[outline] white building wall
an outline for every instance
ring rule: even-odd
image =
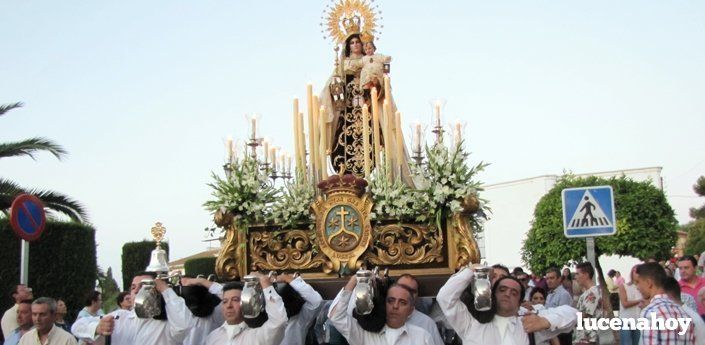
[[[521,266],[526,268],[521,259],[521,251],[522,243],[531,226],[534,210],[537,203],[556,183],[559,175],[546,175],[536,177],[488,185],[484,186],[482,197],[487,200],[492,211],[490,218],[485,224],[485,230],[480,244],[483,258],[490,264],[500,263],[510,267]],[[637,181],[652,181],[657,188],[662,188],[660,166],[651,168],[629,169],[624,170],[581,174],[576,176],[598,176],[607,178],[624,175]],[[603,257],[601,262],[605,270],[613,268],[623,273],[627,280],[629,269],[639,261],[633,258]]]

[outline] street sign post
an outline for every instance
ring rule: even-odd
[[[46,217],[43,204],[37,197],[26,194],[21,194],[15,198],[11,206],[10,215],[10,224],[14,232],[22,239],[21,248],[21,252],[20,283],[27,285],[28,279],[29,242],[36,240],[40,237],[44,230],[46,223]]]
[[[596,268],[595,247],[594,237],[614,235],[617,232],[614,202],[613,191],[611,186],[590,186],[592,187],[570,188],[562,190],[562,197],[564,232],[565,236],[569,238],[586,238],[587,254],[588,259]]]

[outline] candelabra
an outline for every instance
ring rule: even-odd
[[[415,161],[417,165],[421,165],[423,161],[422,151],[420,147],[417,148],[413,150],[413,155],[410,157]]]
[[[291,179],[292,177],[291,172],[283,168],[282,169],[281,171],[277,171],[276,168],[272,168],[269,172],[269,177],[274,181],[272,182],[276,182],[276,179],[281,178],[285,180]]]
[[[436,135],[436,144],[442,144],[443,142],[443,133],[445,132],[443,128],[440,124],[441,123],[437,123],[433,128],[432,132]]]
[[[231,163],[227,163],[223,165],[223,169],[228,180],[230,179],[232,175],[232,171],[233,171]]]
[[[250,147],[252,152],[251,151],[251,156],[253,159],[257,160],[257,147],[261,145],[262,138],[251,137],[247,143],[246,145]],[[268,152],[263,153],[266,155],[267,153]]]

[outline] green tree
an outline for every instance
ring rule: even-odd
[[[0,178],[0,211],[7,217],[13,200],[20,194],[24,193],[34,195],[42,201],[47,210],[67,216],[73,221],[82,222],[87,221],[87,213],[83,205],[68,196],[50,190],[28,189],[21,187],[16,183],[6,179]],[[35,154],[39,152],[45,151],[53,154],[56,158],[60,159],[67,153],[64,148],[50,140],[43,138],[32,138],[16,142],[0,143],[0,159],[9,157],[28,156],[35,160]],[[0,105],[0,117],[12,109],[22,107],[23,103],[17,103]]]
[[[536,205],[532,226],[523,243],[522,258],[533,272],[542,272],[550,266],[560,266],[573,261],[583,261],[586,256],[586,248],[585,241],[581,239],[566,239],[563,233],[563,222],[561,192],[566,188],[606,185],[613,186],[617,224],[617,233],[612,236],[596,237],[596,258],[603,254],[608,255],[633,256],[644,260],[650,258],[661,260],[670,257],[672,247],[676,244],[677,235],[676,231],[677,225],[673,210],[668,203],[664,193],[650,182],[637,182],[625,177],[607,179],[596,177],[577,178],[571,175],[565,175],[559,179],[557,183]]]
[[[103,304],[102,309],[107,313],[117,309],[117,302],[116,298],[120,292],[120,290],[116,281],[113,276],[112,269],[110,266],[104,274],[100,269],[98,276],[99,285],[101,289]]]
[[[685,254],[701,254],[705,249],[705,205],[698,208],[690,208],[690,215],[694,220],[680,227],[680,230],[687,232],[688,235],[686,241],[685,250],[684,248]],[[705,197],[705,176],[700,176],[693,187],[694,192],[701,197]]]
[[[700,176],[693,187],[694,192],[701,197],[705,197],[705,176]],[[698,208],[690,208],[690,216],[696,220],[703,219],[705,218],[705,204]]]
[[[48,220],[43,234],[39,239],[30,243],[29,268],[29,275],[28,284],[33,288],[35,297],[60,297],[66,302],[68,309],[68,320],[72,320],[83,306],[85,297],[88,292],[94,290],[98,273],[96,261],[96,254],[95,229],[89,225],[75,222],[60,222]],[[0,219],[0,291],[4,293],[4,298],[0,298],[0,310],[4,311],[12,306],[12,301],[7,293],[20,281],[20,240],[11,228],[8,219]]]
[[[677,224],[674,213],[663,192],[649,181],[637,182],[625,177],[605,179],[596,176],[580,178],[570,175],[560,177],[557,183],[537,204],[531,228],[523,244],[522,257],[533,272],[543,272],[550,266],[561,266],[572,261],[584,261],[587,255],[585,241],[581,239],[567,239],[563,234],[562,190],[566,188],[609,185],[613,188],[617,230],[616,235],[597,237],[595,241],[595,255],[598,259],[602,254],[609,255],[632,256],[642,259],[653,258],[659,260],[668,258],[677,238],[676,228]],[[612,310],[602,268],[600,262],[596,260],[596,276],[602,287],[602,297],[606,315],[612,315]],[[619,334],[615,330],[614,335],[615,342],[619,342]]]

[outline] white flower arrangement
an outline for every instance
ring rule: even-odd
[[[412,189],[399,179],[389,180],[385,168],[381,166],[373,173],[369,187],[374,203],[372,219],[377,221],[393,219],[401,222],[434,223],[440,227],[444,217],[464,211],[462,199],[471,194],[478,198],[480,208],[469,217],[477,233],[482,232],[482,219],[487,208],[483,200],[477,196],[482,189],[475,176],[488,165],[481,162],[474,166],[470,166],[467,161],[468,155],[463,148],[461,143],[450,149],[441,144],[426,148],[427,163],[419,165],[412,164],[412,173],[419,189]],[[211,212],[231,213],[234,217],[233,222],[241,226],[260,223],[277,225],[284,229],[307,223],[314,227],[313,216],[310,207],[315,197],[315,187],[310,183],[286,182],[283,187],[273,187],[265,171],[260,170],[259,164],[250,157],[230,165],[232,171],[229,178],[224,179],[213,173],[214,182],[210,183],[214,199],[206,202],[203,206]],[[297,181],[301,181],[303,176],[297,176]]]
[[[313,185],[308,183],[295,182],[286,182],[283,189],[272,206],[267,221],[279,225],[283,228],[292,228],[298,224],[308,223],[310,227],[314,226],[314,220],[313,215],[310,210],[310,205],[314,202],[315,192]],[[297,176],[298,181],[302,180],[301,176]]]
[[[213,189],[212,196],[215,198],[204,203],[204,207],[211,212],[219,211],[232,213],[234,217],[233,221],[238,225],[244,225],[264,222],[270,212],[271,204],[275,201],[278,191],[269,184],[268,177],[265,172],[259,169],[259,164],[253,159],[248,157],[240,161],[230,164],[231,174],[229,178],[224,179],[213,173],[214,182],[207,184]]]
[[[435,220],[439,227],[443,216],[464,211],[461,202],[466,195],[475,195],[481,203],[478,211],[471,215],[470,219],[477,233],[482,231],[482,218],[484,218],[485,202],[477,196],[482,189],[480,182],[475,179],[477,173],[483,170],[488,164],[481,162],[474,166],[470,166],[467,161],[469,154],[463,149],[463,143],[459,142],[451,150],[443,145],[436,145],[432,147],[426,147],[427,164],[412,165],[412,173],[422,180],[423,188],[416,191],[414,200],[415,204],[412,208],[416,210],[425,210],[426,215],[421,217],[430,221]]]
[[[388,179],[385,166],[381,165],[372,175],[369,190],[372,195],[374,206],[374,211],[371,215],[372,220],[397,219],[401,221],[424,221],[416,219],[419,212],[412,207],[416,204],[415,197],[416,192],[399,179],[392,181]]]

